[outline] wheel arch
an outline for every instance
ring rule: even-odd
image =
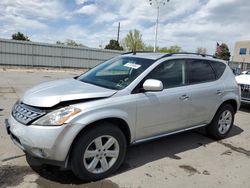
[[[85,132],[98,126],[103,126],[101,125],[103,122],[107,122],[113,124],[114,126],[118,126],[124,134],[128,145],[131,141],[131,132],[129,127],[126,121],[120,118],[115,117],[111,117],[109,118],[105,118],[98,120],[95,121],[90,123],[83,128],[82,129],[77,135],[74,140],[73,142],[74,144],[75,139]]]
[[[218,112],[218,109],[222,106],[226,104],[230,104],[233,108],[234,109],[234,113],[236,113],[238,108],[237,105],[237,101],[233,99],[229,99],[229,100],[224,101],[219,107],[217,110]]]
[[[217,140],[225,138],[234,124],[233,125],[234,119],[234,114],[236,113],[237,109],[237,101],[233,100],[235,99],[230,99],[225,101],[224,101],[218,108],[216,112],[213,117],[213,118],[206,128],[206,131],[208,135],[212,138]],[[221,110],[224,108],[222,107],[228,106],[229,108],[229,104],[231,107],[231,111],[233,111],[232,117],[232,121],[229,128],[227,128],[226,132],[223,133],[219,132],[218,127],[218,122],[221,116],[222,111],[223,113],[225,112]]]
[[[103,126],[101,125],[103,122],[107,122],[113,124],[114,126],[118,126],[121,131],[122,131],[125,136],[127,144],[128,146],[131,142],[131,132],[129,127],[126,121],[120,118],[112,117],[108,118],[105,118],[98,120],[95,121],[90,123],[82,128],[75,137],[69,148],[67,157],[65,165],[66,167],[70,165],[69,162],[70,157],[72,149],[74,145],[81,136],[83,134],[87,131],[94,128],[98,126]]]
[[[224,105],[229,104],[233,107],[234,111],[234,113],[236,113],[238,108],[237,105],[237,101],[234,99],[229,99],[227,100],[226,100],[218,106],[218,107],[212,117],[208,123],[209,124],[212,122],[219,109]]]

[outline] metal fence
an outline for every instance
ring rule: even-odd
[[[250,70],[250,63],[243,62],[239,62],[229,61],[228,64],[234,72],[235,74],[239,74],[243,71],[248,70]]]
[[[232,68],[237,68],[241,69],[241,71],[249,70],[250,68],[250,63],[242,62],[237,62],[229,61],[229,66]]]
[[[34,42],[18,41],[14,40],[0,39],[0,65],[30,66],[49,67],[57,67],[80,68],[91,68],[104,61],[118,55],[122,53],[121,51],[109,50],[91,48],[83,47],[73,47],[61,45],[57,45],[41,43]]]

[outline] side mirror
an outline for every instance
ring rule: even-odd
[[[161,81],[160,80],[152,79],[147,79],[143,84],[143,89],[146,91],[162,91],[163,89],[163,85]]]

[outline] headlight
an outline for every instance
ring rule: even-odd
[[[65,123],[69,118],[75,115],[81,111],[80,109],[69,106],[68,107],[62,108],[58,110],[52,112],[39,119],[32,124],[39,125],[44,125],[42,126],[51,125],[61,125]]]

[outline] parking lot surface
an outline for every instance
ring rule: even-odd
[[[70,171],[46,165],[40,165],[31,159],[27,159],[22,151],[13,144],[6,132],[4,124],[4,120],[10,115],[11,108],[17,99],[22,96],[23,92],[29,88],[39,83],[62,78],[72,77],[81,73],[81,70],[66,70],[4,69],[0,68],[0,173],[0,187],[27,187],[76,188],[80,187],[97,188],[109,188],[130,187],[134,188],[186,187],[209,187],[246,188],[250,187],[250,106],[243,106],[236,115],[235,120],[235,125],[227,139],[216,141],[209,138],[204,134],[202,129],[171,136],[154,141],[130,147],[127,153],[126,160],[117,173],[110,177],[100,181],[87,183],[77,179]]]

